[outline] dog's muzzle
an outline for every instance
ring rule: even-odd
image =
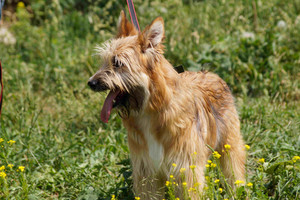
[[[88,81],[88,85],[92,90],[97,92],[104,91],[109,89],[107,85],[104,83],[96,79],[94,80],[92,80]]]

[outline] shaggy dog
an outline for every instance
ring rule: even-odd
[[[141,32],[137,31],[133,25],[127,20],[125,15],[122,11],[118,23],[117,37],[97,47],[97,53],[102,57],[103,65],[89,80],[88,85],[95,91],[109,91],[101,111],[101,120],[107,124],[113,107],[118,110],[122,118],[123,124],[127,130],[129,147],[133,173],[134,190],[135,194],[143,199],[164,199],[164,186],[171,174],[177,183],[181,183],[180,169],[185,168],[185,181],[188,187],[195,187],[195,182],[200,183],[199,190],[204,186],[204,177],[205,165],[213,150],[220,153],[219,160],[224,176],[232,186],[235,180],[244,180],[245,153],[243,140],[240,131],[240,121],[235,106],[233,97],[227,85],[218,75],[208,72],[186,72],[178,74],[163,55],[164,23],[161,17],[157,18]],[[224,145],[231,145],[230,151],[224,150]]]

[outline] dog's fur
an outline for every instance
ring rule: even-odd
[[[104,103],[107,108],[103,108],[104,112],[102,119],[106,123],[111,109],[108,105],[114,100],[123,119],[123,123],[128,132],[128,140],[133,171],[134,192],[143,199],[162,199],[164,195],[164,184],[172,172],[177,182],[181,182],[179,168],[186,168],[186,176],[187,188],[192,187],[195,182],[192,172],[188,166],[195,165],[195,174],[197,181],[204,185],[204,169],[211,152],[207,144],[221,154],[220,163],[225,176],[232,185],[235,180],[244,180],[244,170],[245,156],[244,145],[240,131],[240,123],[234,103],[234,99],[226,83],[218,75],[208,72],[186,72],[178,74],[163,55],[164,23],[162,18],[158,17],[142,32],[138,32],[135,28],[126,18],[125,13],[121,12],[118,25],[118,32],[116,38],[109,41],[97,49],[103,60],[103,66],[90,78],[89,83],[93,90],[98,91],[110,90],[112,94],[106,99],[113,98]],[[225,143],[231,145],[229,160],[223,151]],[[178,164],[173,170],[172,163]],[[195,151],[197,155],[192,156]]]

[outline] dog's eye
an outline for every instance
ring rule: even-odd
[[[116,58],[116,57],[115,55],[112,59],[112,65],[117,68],[124,66],[123,65],[123,63]]]

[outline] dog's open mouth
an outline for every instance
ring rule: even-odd
[[[101,112],[101,120],[105,123],[107,123],[109,119],[111,112],[112,108],[114,108],[121,104],[125,100],[126,96],[126,93],[122,92],[118,89],[114,90],[111,90],[107,96],[103,105]]]

